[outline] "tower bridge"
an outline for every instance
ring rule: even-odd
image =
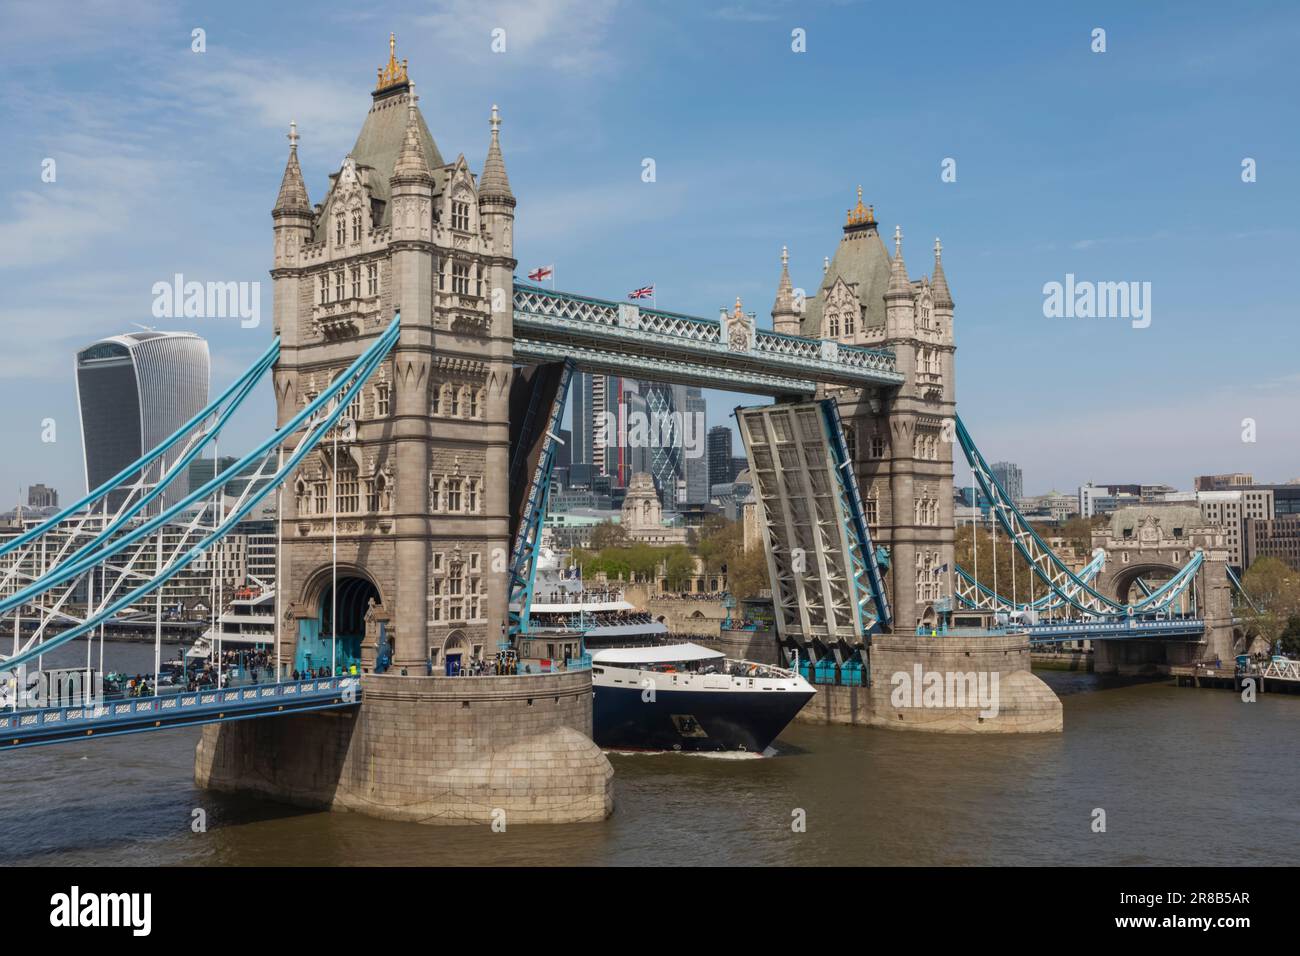
[[[769,332],[737,304],[714,320],[516,283],[513,239],[517,203],[505,168],[499,112],[492,107],[487,157],[477,177],[462,155],[444,161],[392,38],[355,144],[314,205],[300,169],[296,126],[273,211],[274,343],[249,372],[160,447],[53,519],[0,547],[0,614],[13,624],[14,651],[3,659],[18,714],[19,671],[77,637],[93,637],[111,617],[155,597],[163,582],[222,538],[261,499],[276,494],[280,518],[273,684],[285,687],[301,674],[358,677],[345,700],[328,681],[308,713],[288,713],[278,691],[241,698],[250,708],[228,717],[221,700],[151,701],[119,715],[136,731],[170,709],[206,725],[196,755],[196,778],[204,785],[411,820],[482,823],[502,807],[518,822],[600,819],[612,809],[611,766],[591,741],[591,682],[575,647],[570,667],[468,678],[433,676],[446,668],[506,650],[528,660],[532,581],[569,376],[576,369],[743,391],[778,400],[737,414],[755,472],[780,637],[790,653],[867,673],[861,702],[850,688],[846,706],[899,726],[870,667],[969,666],[970,655],[1010,676],[1003,708],[1012,729],[1059,730],[1060,704],[1029,672],[1024,637],[985,642],[959,636],[927,637],[964,591],[954,587],[953,432],[1017,548],[1061,608],[1102,624],[1168,608],[1196,582],[1197,598],[1219,594],[1204,576],[1218,559],[1188,547],[1146,554],[1141,573],[1173,569],[1168,582],[1130,605],[1063,567],[1004,496],[956,414],[954,308],[937,239],[929,276],[910,276],[897,226],[888,249],[860,189],[815,295],[800,309],[784,250]],[[276,397],[276,431],[234,466],[178,500],[168,490],[267,373]],[[93,719],[37,706],[5,732],[22,745],[21,727]],[[144,564],[150,537],[177,522],[188,530]],[[62,630],[72,592],[89,586],[83,618]],[[268,481],[246,481],[233,505],[217,491],[248,470]],[[1202,614],[1204,633],[1223,627],[1219,602]],[[967,600],[996,608],[1006,600],[975,589]],[[103,530],[63,532],[97,514]],[[974,718],[953,729],[990,730]]]

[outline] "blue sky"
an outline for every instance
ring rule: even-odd
[[[559,287],[612,297],[654,281],[660,306],[711,317],[738,295],[767,322],[785,243],[796,285],[814,290],[859,182],[888,235],[901,223],[910,273],[928,273],[936,234],[956,304],[958,408],[987,457],[1020,462],[1028,494],[1095,481],[1165,481],[1187,488],[1194,473],[1250,469],[1263,481],[1300,477],[1300,312],[1295,293],[1300,149],[1295,107],[1300,9],[1289,3],[620,3],[609,0],[470,0],[372,5],[0,2],[0,156],[0,314],[7,354],[0,359],[0,508],[31,482],[54,484],[67,499],[83,490],[71,363],[76,347],[151,320],[152,284],[180,272],[190,279],[264,282],[262,327],[242,330],[237,320],[193,319],[160,324],[202,333],[212,344],[216,390],[263,350],[270,334],[271,210],[284,166],[288,121],[297,120],[309,193],[318,202],[360,127],[393,29],[443,156],[482,168],[491,104],[502,108],[504,156],[519,203],[516,248],[520,269],[555,262]],[[1082,279],[1152,283],[1152,325],[1136,330],[1124,319],[1045,319],[1042,286],[1070,273]],[[268,385],[256,420],[240,423],[245,445],[272,416]],[[711,394],[711,425],[743,399]],[[1241,182],[1242,158],[1256,159],[1258,182]],[[41,442],[41,419],[57,420],[58,441]],[[492,28],[506,29],[506,53],[489,50]],[[1106,53],[1090,52],[1093,28],[1106,29]],[[41,182],[42,159],[57,160],[57,182]],[[940,163],[955,158],[957,182],[940,182]],[[193,28],[206,30],[206,53],[190,52]],[[1257,442],[1241,442],[1241,420],[1256,420]],[[641,182],[643,158],[655,158],[657,182]],[[806,30],[807,52],[791,52],[793,29]]]

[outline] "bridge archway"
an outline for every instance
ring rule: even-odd
[[[1122,565],[1110,575],[1111,587],[1111,595],[1122,604],[1130,604],[1142,599],[1144,595],[1137,586],[1137,582],[1140,577],[1145,584],[1153,588],[1170,580],[1181,569],[1167,563],[1146,561],[1132,564]]]
[[[371,576],[358,567],[340,564],[336,568],[326,565],[309,577],[303,591],[302,604],[311,614],[300,619],[295,666],[302,671],[318,671],[320,667],[349,669],[360,665],[361,647],[365,632],[365,618],[373,600],[374,605],[383,605],[382,594]]]

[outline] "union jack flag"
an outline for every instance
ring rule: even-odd
[[[654,285],[653,284],[633,290],[626,296],[630,299],[639,299],[650,298],[654,296]]]
[[[528,278],[533,281],[541,281],[553,277],[554,265],[539,267],[528,273]]]

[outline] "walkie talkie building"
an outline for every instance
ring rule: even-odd
[[[193,333],[144,331],[105,338],[76,353],[76,379],[81,423],[87,491],[95,489],[167,438],[208,403],[210,363],[207,341]],[[177,500],[189,490],[185,476],[180,476],[160,499],[164,506]],[[163,457],[168,465],[182,453],[178,447]],[[151,482],[157,479],[157,471],[145,477]],[[110,509],[120,504],[110,497]]]

